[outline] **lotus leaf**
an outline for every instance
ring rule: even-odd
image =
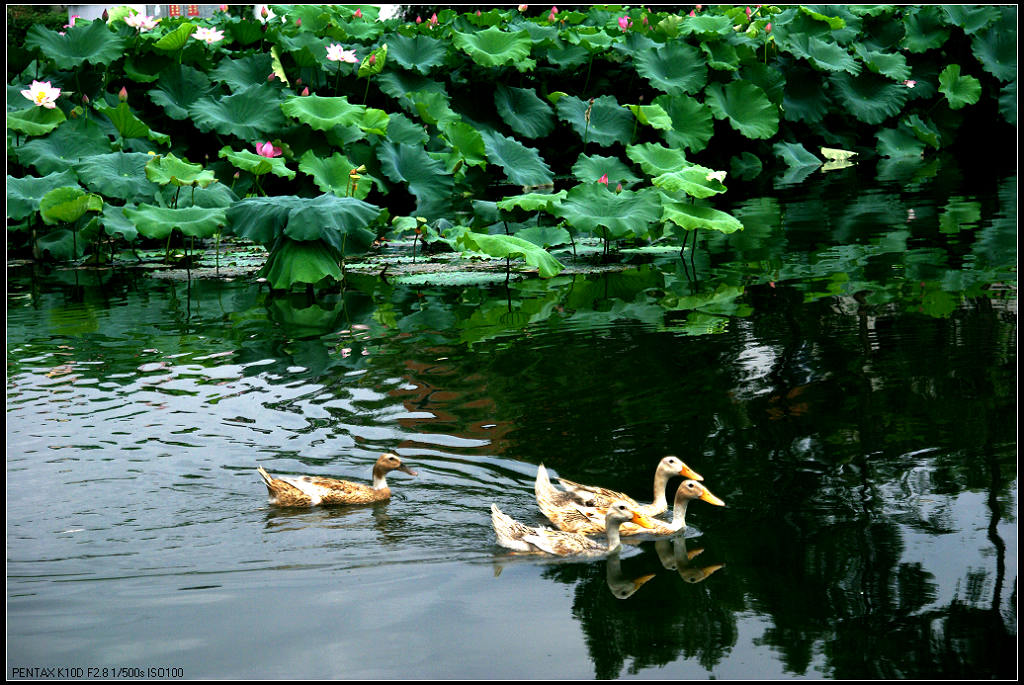
[[[39,136],[49,133],[67,119],[62,110],[58,108],[49,109],[42,107],[33,106],[25,110],[7,111],[7,128],[28,136]]]
[[[311,241],[320,240],[335,250],[338,255],[356,254],[365,252],[376,238],[376,234],[366,227],[381,212],[379,207],[353,197],[338,197],[332,194],[324,194],[312,199],[305,199],[290,211],[282,234],[296,241]]]
[[[441,66],[444,62],[447,51],[445,44],[441,40],[421,34],[411,36],[396,35],[389,37],[389,55],[399,64],[407,69],[417,71],[425,75],[433,68]]]
[[[959,109],[967,105],[975,104],[979,99],[981,92],[981,85],[979,80],[971,76],[961,76],[961,69],[959,64],[950,64],[939,74],[939,92],[945,96],[951,109]]]
[[[39,205],[39,210],[44,223],[51,225],[58,223],[73,223],[83,216],[87,211],[99,212],[103,210],[103,200],[101,196],[84,191],[76,185],[55,188],[47,192],[41,199]]]
[[[614,188],[616,184],[621,183],[628,185],[642,180],[618,157],[601,156],[597,155],[589,156],[581,154],[571,169],[572,175],[579,181],[585,183],[598,181],[602,176],[607,175],[609,187]]]
[[[174,64],[166,68],[161,74],[154,89],[148,90],[148,95],[153,103],[163,108],[169,117],[176,120],[184,120],[189,118],[189,109],[196,101],[210,93],[211,87],[211,82],[203,72],[187,65]]]
[[[994,21],[1000,18],[999,7],[989,6],[943,5],[941,9],[946,15],[950,24],[960,27],[967,35],[972,35],[985,28]]]
[[[249,172],[257,176],[271,173],[277,176],[292,179],[297,173],[287,167],[282,157],[268,158],[247,150],[235,151],[229,146],[224,146],[218,153],[218,157],[227,159],[236,168]]]
[[[708,107],[696,99],[686,95],[660,95],[653,99],[652,104],[661,106],[671,121],[671,127],[662,133],[666,141],[671,147],[686,148],[695,153],[705,149],[713,134],[713,119]]]
[[[568,230],[559,226],[542,226],[530,227],[516,232],[515,237],[521,238],[544,248],[553,247],[570,243],[572,239]]]
[[[124,213],[143,236],[155,239],[166,239],[176,227],[185,236],[204,238],[215,235],[218,228],[225,226],[227,222],[224,208],[191,207],[180,209],[175,209],[146,204],[141,204],[134,208],[125,208]]]
[[[536,149],[528,147],[516,140],[496,132],[481,130],[488,159],[502,168],[509,181],[517,185],[530,186],[546,185],[553,182],[553,173]]]
[[[235,94],[223,97],[215,97],[207,96],[199,99],[189,107],[189,112],[197,127],[204,132],[215,131],[223,135],[231,135],[246,141],[255,141],[277,131],[284,126],[285,120],[281,112],[281,97],[278,90],[265,83],[261,85],[254,85]]]
[[[726,188],[713,170],[697,165],[692,165],[680,170],[662,174],[652,179],[652,183],[656,186],[671,193],[684,193],[693,197],[702,198],[725,192]]]
[[[617,194],[601,184],[591,183],[578,185],[570,189],[558,212],[568,223],[578,229],[584,230],[606,239],[619,239],[629,237],[647,237],[649,230],[649,225],[659,219],[662,211],[657,190],[650,187],[637,191],[624,190]]]
[[[454,185],[453,177],[447,172],[441,162],[430,157],[423,148],[397,143],[381,143],[376,150],[383,173],[393,181],[407,183],[409,190],[417,199],[417,208],[416,213],[431,219],[444,215],[450,204],[451,191]]]
[[[896,81],[902,82],[908,79],[911,73],[910,69],[907,65],[905,57],[899,53],[875,51],[870,50],[863,44],[859,43],[854,46],[855,52],[872,72],[878,73]]]
[[[422,125],[417,124],[403,114],[396,112],[390,112],[388,120],[386,137],[393,142],[403,143],[416,146],[423,146],[428,142],[429,138]]]
[[[116,107],[112,107],[101,101],[96,104],[95,109],[109,118],[123,138],[146,138],[160,144],[166,145],[170,144],[170,136],[152,130],[132,112],[126,101],[120,101]]]
[[[171,31],[166,34],[154,43],[153,47],[160,50],[171,52],[182,50],[188,42],[190,37],[195,31],[197,27],[193,24],[189,22],[184,22]]]
[[[518,207],[526,211],[544,211],[550,213],[556,213],[557,208],[567,195],[567,191],[563,190],[556,193],[529,193],[505,197],[497,203],[497,208],[504,211],[511,211]]]
[[[531,89],[513,87],[497,84],[494,99],[498,113],[514,132],[528,138],[539,138],[549,135],[555,127],[555,118],[550,106]]]
[[[134,242],[138,237],[138,229],[125,215],[123,210],[129,207],[134,208],[135,204],[130,204],[123,207],[106,204],[99,219],[104,228],[104,232],[109,236],[120,236],[129,242]]]
[[[461,121],[453,121],[446,124],[443,128],[444,134],[451,146],[465,162],[468,166],[478,166],[485,167],[487,162],[485,143],[480,133],[471,125]]]
[[[748,138],[758,139],[771,138],[778,130],[778,108],[769,101],[763,90],[752,84],[742,81],[733,81],[723,86],[717,83],[709,85],[706,91],[706,103],[715,117],[719,119],[728,119],[731,126]]]
[[[662,220],[672,223],[685,230],[709,229],[728,234],[744,228],[741,222],[733,216],[725,212],[708,207],[692,205],[687,202],[678,202],[663,196],[662,207]]]
[[[64,171],[51,173],[42,177],[27,176],[18,178],[7,175],[7,219],[17,221],[27,218],[39,210],[41,199],[51,190],[66,186],[77,186],[77,175],[69,169]]]
[[[625,105],[633,114],[640,123],[659,130],[669,130],[673,128],[673,122],[663,107],[658,104],[653,104],[649,105]]]
[[[712,41],[710,42],[701,42],[700,47],[706,56],[708,66],[713,69],[728,71],[736,71],[739,69],[740,59],[735,47],[731,44],[723,41]]]
[[[705,60],[698,49],[680,41],[673,41],[661,46],[638,51],[634,59],[638,73],[654,87],[672,95],[679,95],[687,93],[698,93],[707,81],[707,68]]]
[[[524,30],[513,32],[504,31],[496,27],[491,27],[485,30],[468,33],[453,31],[452,40],[454,45],[467,53],[474,62],[485,67],[493,67],[508,63],[519,64],[529,57],[532,44],[530,34]]]
[[[85,63],[100,65],[109,65],[124,54],[125,40],[110,30],[103,21],[81,21],[67,29],[63,36],[36,23],[28,29],[25,39],[25,45],[28,49],[37,51],[47,59],[52,60],[58,69],[71,71],[79,68]]]
[[[905,35],[902,46],[911,53],[923,53],[930,49],[940,48],[948,39],[951,34],[942,16],[940,8],[935,6],[924,6],[920,7],[909,8],[903,19],[905,30]]]
[[[1012,82],[1003,87],[999,99],[999,108],[1007,122],[1016,127],[1017,121],[1017,81],[1015,78]]]
[[[997,25],[975,35],[972,40],[971,46],[973,54],[987,71],[1001,81],[1009,81],[1016,78],[1017,72],[1016,32]]]
[[[286,238],[281,241],[279,248],[272,251],[260,272],[261,276],[266,278],[272,289],[281,290],[289,289],[296,284],[315,284],[326,278],[330,278],[339,281],[343,280],[344,275],[336,259],[322,241],[298,241]]]
[[[268,53],[250,55],[236,59],[222,59],[217,67],[209,72],[211,81],[220,82],[226,84],[233,94],[252,86],[265,84],[272,68],[272,55]]]
[[[557,275],[565,267],[541,247],[527,240],[518,237],[499,234],[484,234],[467,231],[456,240],[456,244],[463,249],[475,251],[497,258],[509,258],[522,257],[529,264],[538,268],[538,273],[541,278],[549,278]]]
[[[786,80],[782,111],[786,119],[792,121],[803,121],[809,124],[813,124],[822,120],[828,111],[830,103],[827,91],[820,87],[820,83],[814,76],[814,72],[806,68],[798,68],[793,71],[790,78]]]
[[[287,115],[298,120],[314,129],[323,131],[332,129],[337,126],[345,126],[357,124],[362,120],[366,110],[366,106],[349,103],[347,96],[335,97],[325,97],[313,95],[307,96],[291,96],[281,104],[281,110]]]
[[[106,154],[84,157],[74,165],[83,184],[89,189],[106,196],[129,200],[153,200],[157,187],[146,176],[146,166],[152,156],[142,153],[111,152]]]
[[[325,193],[331,193],[339,197],[345,197],[352,194],[352,182],[349,173],[358,166],[339,153],[333,153],[329,158],[321,158],[315,155],[312,150],[308,150],[300,157],[299,170],[311,176],[319,189]],[[363,199],[368,195],[372,187],[370,182],[365,181],[356,184],[355,197]]]
[[[632,135],[635,119],[631,112],[621,107],[614,97],[606,95],[594,99],[592,104],[574,96],[564,96],[558,99],[556,106],[559,118],[568,123],[584,141],[591,142],[605,147],[618,143],[626,144]],[[588,108],[590,109],[590,121],[586,116]]]
[[[83,157],[111,152],[110,140],[97,123],[83,118],[75,120],[68,120],[47,136],[34,139],[23,144],[16,151],[18,159],[22,164],[35,166],[40,173],[45,174],[63,171]]]
[[[234,234],[265,246],[269,249],[278,239],[287,224],[291,211],[302,206],[308,199],[295,196],[264,197],[245,198],[228,207],[226,216],[231,229]]]
[[[772,147],[777,156],[781,157],[790,167],[802,167],[806,166],[815,167],[822,165],[822,161],[810,152],[800,143],[779,142]]]
[[[900,112],[907,97],[908,88],[900,84],[896,84],[881,76],[868,72],[856,77],[843,73],[832,75],[831,80],[836,89],[840,102],[859,120],[869,124],[879,124],[887,118]]]
[[[669,172],[676,171],[690,165],[682,151],[677,149],[673,149],[654,143],[646,143],[639,145],[630,146],[626,147],[627,156],[641,167],[648,175],[655,176]]]
[[[379,74],[384,68],[386,64],[388,52],[388,44],[383,44],[366,55],[362,61],[357,71],[358,78],[367,78]]]
[[[147,177],[150,181],[163,185],[172,184],[176,186],[196,186],[205,187],[216,181],[214,173],[208,170],[203,170],[202,165],[189,163],[177,157],[171,152],[165,155],[151,157],[145,168]]]

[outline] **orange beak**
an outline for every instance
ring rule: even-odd
[[[650,529],[654,527],[653,522],[646,516],[641,513],[637,512],[633,512],[633,519],[632,517],[631,522],[644,528]]]
[[[725,506],[725,502],[711,493],[710,491],[705,488],[700,498],[702,500],[711,504],[718,506]]]
[[[687,465],[684,462],[680,474],[685,478],[697,481],[703,481],[703,477],[692,469]]]

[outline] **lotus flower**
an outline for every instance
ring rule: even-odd
[[[41,106],[52,110],[56,107],[55,102],[61,91],[59,88],[53,88],[50,81],[42,82],[34,80],[29,89],[20,91],[22,95],[33,102],[35,106]]]
[[[431,17],[429,21],[429,22],[432,28],[438,24],[438,19],[436,13],[433,13]]]
[[[228,12],[229,8],[227,4],[222,4],[220,5],[219,6],[219,10],[222,12]]]
[[[914,88],[917,82],[918,81],[912,80],[906,80],[902,83],[907,87],[910,88]]]
[[[521,12],[525,12],[527,10],[528,6],[526,4],[522,4],[518,6],[518,10]]]
[[[264,157],[271,158],[282,156],[283,152],[280,148],[273,146],[271,142],[268,141],[264,143],[257,143],[255,146],[257,154]]]
[[[330,61],[335,61],[351,63],[355,63],[359,62],[354,50],[345,50],[341,44],[336,43],[327,46],[327,59]]]
[[[211,44],[218,42],[226,36],[223,31],[206,27],[198,27],[192,35],[193,38]]]
[[[70,28],[75,26],[76,19],[80,18],[80,15],[72,15],[69,19],[69,23],[64,25],[63,24],[63,28]]]
[[[599,180],[598,178],[598,182],[607,186],[609,182],[608,176],[606,172]]]
[[[631,26],[631,22],[627,16],[623,16],[618,19],[618,24],[621,30],[624,32]]]
[[[128,98],[128,93],[126,87],[123,85],[118,94],[119,101],[126,102]]]
[[[135,13],[125,17],[125,23],[141,32],[152,31],[158,24],[160,19],[151,16]]]

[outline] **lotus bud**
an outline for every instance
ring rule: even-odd
[[[118,94],[118,99],[123,102],[128,99],[128,93],[125,86],[122,87]]]
[[[301,27],[302,22],[301,18],[297,18],[295,23],[297,27]]]
[[[305,87],[301,93],[301,96],[307,96],[311,93],[310,92],[308,88],[309,87]]]
[[[617,193],[621,193],[622,189],[623,189],[622,186],[621,182],[619,183],[618,183],[615,189],[616,194]]]
[[[418,24],[422,23],[422,18],[419,16],[417,16],[416,21],[417,25]]]
[[[270,73],[267,78],[268,81],[270,82],[274,81],[274,80],[276,76],[274,73]]]
[[[374,65],[376,61],[376,56],[375,54],[371,54],[368,59],[368,64],[370,65]]]
[[[749,6],[748,5],[745,9],[745,13],[748,20],[749,21],[751,17],[752,12]]]
[[[109,21],[109,14],[107,9],[104,9],[103,13],[102,14],[102,19],[105,23]]]
[[[227,13],[229,8],[227,4],[222,4],[220,5],[219,6],[219,10],[222,12]]]
[[[355,17],[360,18],[363,16],[361,11],[362,10],[357,8],[354,14]]]
[[[481,13],[479,9],[475,11],[475,13],[477,17],[481,16]]]
[[[90,101],[90,100],[87,94],[83,94],[82,97],[82,103],[86,105],[88,105]]]
[[[296,86],[299,86],[303,84],[301,77],[297,77],[295,82]]]
[[[268,10],[266,6],[267,5],[263,5],[261,9],[261,17],[265,19],[266,18],[268,17]]]
[[[770,22],[766,25],[765,29],[765,33],[770,33],[772,28],[772,24]]]

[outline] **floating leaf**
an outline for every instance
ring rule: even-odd
[[[201,238],[210,237],[216,234],[219,228],[226,225],[226,210],[222,208],[191,207],[180,209],[175,209],[146,204],[141,204],[134,208],[125,208],[124,213],[143,236],[154,239],[163,239],[168,237],[174,229],[178,229],[183,235]]]
[[[635,118],[629,111],[621,107],[613,96],[605,95],[594,99],[593,104],[573,96],[565,96],[558,99],[556,106],[559,118],[568,123],[584,141],[603,146],[629,142],[633,129]],[[587,119],[588,107],[590,111],[589,123]]]
[[[939,74],[939,92],[945,96],[951,109],[959,109],[967,105],[975,104],[979,99],[981,92],[981,85],[979,80],[971,76],[961,76],[959,64],[950,64]]]
[[[564,266],[541,247],[527,240],[518,237],[499,234],[484,234],[467,231],[457,238],[456,243],[460,248],[480,252],[496,258],[507,258],[522,257],[529,264],[538,268],[538,273],[541,278],[551,278],[563,270]]]
[[[452,31],[452,42],[457,48],[466,52],[474,62],[486,67],[499,66],[510,62],[514,64],[529,58],[532,42],[530,34],[526,31],[507,32],[495,27],[471,33]]]
[[[502,167],[508,180],[515,184],[526,186],[536,186],[550,184],[553,180],[553,173],[535,148],[528,147],[516,140],[496,132],[481,130],[488,158],[492,162]]]
[[[638,73],[650,82],[653,87],[673,95],[699,92],[705,85],[707,78],[707,65],[699,50],[681,41],[672,41],[662,46],[637,51],[634,61]]]
[[[522,239],[544,248],[553,247],[570,243],[572,240],[571,235],[568,230],[559,226],[542,226],[533,226],[516,232],[515,236]]]
[[[236,151],[229,146],[224,146],[218,153],[218,157],[227,159],[236,168],[246,171],[258,176],[270,173],[280,177],[291,179],[295,177],[296,172],[287,167],[285,161],[282,157],[268,158],[246,150]]]
[[[26,109],[7,112],[7,128],[28,136],[38,136],[47,134],[67,119],[62,110],[58,108],[49,109],[44,107],[32,106]]]
[[[761,89],[753,84],[742,81],[732,81],[725,85],[711,84],[706,90],[706,103],[716,118],[729,120],[731,126],[748,138],[763,139],[773,137],[778,132],[778,107],[773,105]]]
[[[76,185],[55,188],[47,192],[41,199],[39,205],[39,210],[44,223],[51,225],[59,223],[73,223],[83,216],[87,211],[101,212],[103,208],[103,200],[101,196],[84,191]]]
[[[513,131],[528,138],[539,138],[549,135],[555,126],[555,118],[550,106],[531,89],[517,88],[498,84],[495,91],[495,105],[499,114]]]
[[[101,21],[81,21],[66,30],[63,35],[37,24],[32,25],[28,30],[25,39],[25,45],[28,49],[37,51],[47,59],[52,60],[58,69],[70,71],[80,68],[84,63],[99,65],[109,65],[124,54],[125,40],[114,33]]]
[[[857,152],[832,148],[821,147],[820,150],[823,157],[828,160],[838,160],[843,161],[848,160],[858,154]]]

